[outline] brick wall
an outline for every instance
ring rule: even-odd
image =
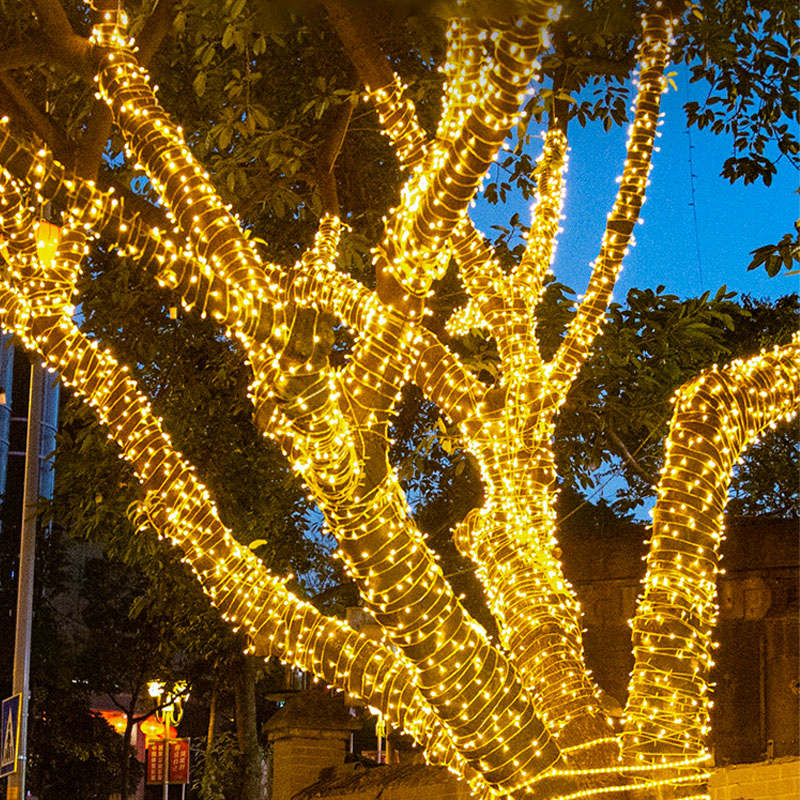
[[[764,797],[773,800],[796,800],[800,795],[800,760],[790,757],[760,763],[729,766],[715,770],[709,782],[709,788],[712,800],[759,800]]]
[[[345,755],[345,741],[341,733],[321,730],[313,731],[303,730],[301,735],[278,737],[273,738],[272,790],[271,794],[272,800],[289,800],[302,789],[316,782],[324,769],[344,763]]]

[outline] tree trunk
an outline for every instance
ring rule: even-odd
[[[207,733],[206,749],[211,749],[215,736],[216,720],[216,709],[218,697],[218,685],[215,680],[213,687],[210,703],[209,718]]]
[[[130,764],[130,751],[133,725],[135,724],[134,712],[136,695],[133,694],[126,716],[126,725],[123,737],[120,776],[120,795],[123,800],[127,800],[128,796],[128,788]]]
[[[235,666],[234,686],[237,739],[240,751],[240,793],[237,800],[263,800],[262,776],[263,757],[258,739],[255,698],[256,664],[253,657],[243,656]]]

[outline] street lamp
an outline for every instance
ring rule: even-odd
[[[155,713],[156,720],[163,725],[165,741],[164,745],[163,800],[168,800],[169,779],[169,740],[171,725],[177,726],[183,717],[183,703],[188,697],[187,685],[183,682],[179,682],[174,685],[171,691],[166,692],[164,683],[157,681],[153,681],[148,684],[148,692],[151,697],[158,700],[158,706]],[[163,702],[162,697],[166,698]]]

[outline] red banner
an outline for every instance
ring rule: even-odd
[[[146,784],[163,784],[165,776],[165,767],[168,766],[168,783],[175,784],[187,784],[189,779],[190,741],[187,737],[181,739],[169,739],[169,763],[165,765],[165,755],[164,751],[165,743],[164,739],[149,739],[146,758]]]
[[[169,759],[169,783],[176,784],[184,784],[189,782],[189,762],[190,740],[187,738],[170,740]]]
[[[165,740],[151,739],[148,743],[146,754],[146,784],[164,784],[165,757],[164,754]]]

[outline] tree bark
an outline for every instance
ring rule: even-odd
[[[216,708],[218,700],[218,683],[215,681],[212,691],[212,695],[210,701],[209,718],[207,730],[207,735],[206,748],[210,749],[215,738],[216,730]]]
[[[237,740],[240,752],[240,776],[239,785],[240,789],[239,800],[262,800],[263,795],[262,776],[263,758],[258,739],[255,690],[256,676],[256,665],[254,657],[243,655],[234,666],[234,685]]]

